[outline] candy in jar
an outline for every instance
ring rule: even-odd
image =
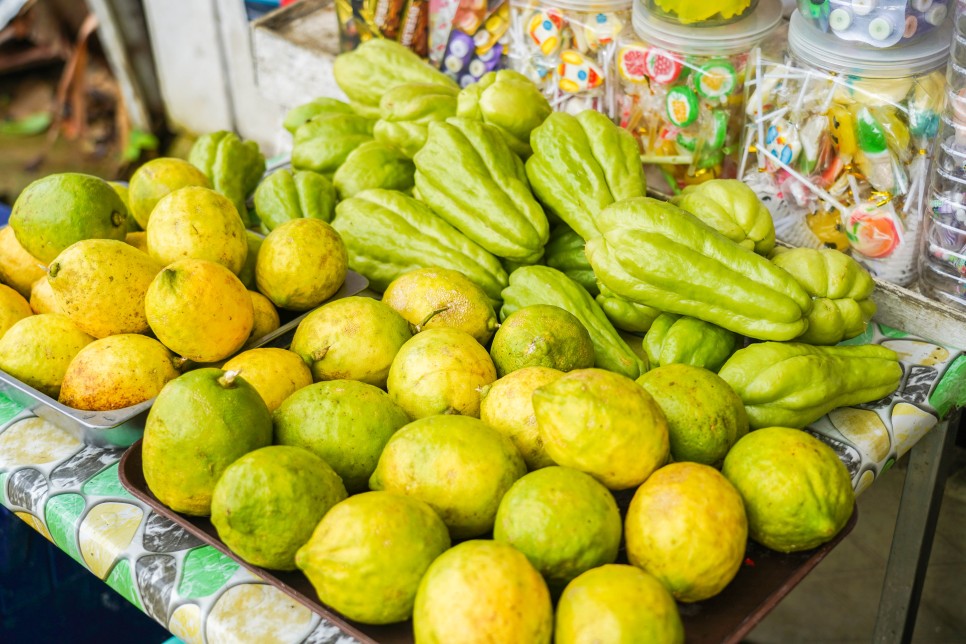
[[[614,118],[616,114],[616,83],[614,70],[618,35],[631,21],[631,0],[593,0],[589,2],[574,0],[512,0],[510,6],[509,67],[523,74],[537,85],[555,110],[576,113],[592,108]]]
[[[744,119],[742,110],[748,53],[779,24],[782,6],[778,0],[762,0],[755,10],[734,24],[711,27],[689,27],[661,20],[639,4],[635,9],[633,27],[621,36],[617,53],[617,76],[619,80],[619,123],[634,134],[639,142],[648,177],[648,185],[659,192],[673,193],[687,185],[713,178],[733,178],[736,173],[737,156]]]
[[[750,64],[745,142],[739,169],[742,179],[754,188],[772,212],[778,238],[797,246],[832,247],[848,252],[876,276],[903,286],[915,281],[920,237],[919,216],[927,198],[929,154],[938,131],[944,84],[942,70],[950,38],[921,41],[905,46],[901,52],[853,48],[811,26],[797,11],[789,24],[786,53],[778,36],[767,44]]]
[[[505,36],[509,26],[509,5],[507,0],[494,0],[488,3],[484,0],[429,0],[429,49],[430,61],[439,66],[441,70],[455,80],[463,87],[477,81],[489,72],[503,69],[505,60]]]

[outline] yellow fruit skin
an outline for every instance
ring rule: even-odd
[[[46,275],[34,283],[31,290],[29,304],[31,309],[35,314],[46,313],[64,314],[56,300],[56,297],[50,285]]]
[[[739,491],[747,509],[750,535],[753,540],[779,552],[795,552],[812,549],[832,539],[847,523],[853,511],[855,495],[848,469],[829,446],[802,430],[782,427],[768,427],[751,432],[736,443],[725,459],[722,472]]]
[[[469,333],[482,345],[486,345],[499,325],[493,307],[484,291],[459,271],[441,268],[421,268],[406,273],[389,284],[383,295],[382,301],[397,311],[409,322],[421,330],[444,327],[455,328]]]
[[[147,238],[147,233],[144,231],[134,231],[126,233],[124,242],[147,254],[148,253]]]
[[[248,243],[245,228],[232,202],[221,194],[204,187],[185,187],[169,194],[159,201],[152,212],[147,228],[147,243],[150,255],[165,266],[184,258],[202,259],[221,264],[237,275],[244,266],[248,250]]]
[[[57,398],[65,374],[71,361],[82,348],[95,339],[79,329],[65,316],[53,314],[40,314],[24,318],[10,327],[0,340],[0,369],[30,386],[53,398]]]
[[[212,187],[206,175],[186,161],[174,158],[160,158],[149,161],[136,170],[129,183],[128,192],[128,203],[131,213],[142,229],[147,229],[149,219],[156,204],[165,196],[178,189],[189,186]]]
[[[322,601],[350,619],[369,624],[387,624],[408,619],[411,615],[419,582],[432,562],[450,546],[450,538],[444,524],[428,505],[415,498],[375,491],[356,495],[338,504],[324,516],[308,542],[297,553],[296,562],[312,583]]]
[[[429,568],[418,588],[413,616],[414,640],[420,644],[547,644],[551,641],[553,613],[549,592],[541,576],[520,552],[508,545],[492,541],[475,540],[461,543],[441,555]]]
[[[255,275],[257,288],[277,306],[291,310],[302,311],[314,308],[335,294],[344,281],[348,270],[348,260],[346,248],[339,234],[326,222],[316,219],[295,219],[284,223],[273,230],[262,243],[256,260]]]
[[[203,368],[190,371],[166,384],[151,407],[146,421],[142,445],[143,471],[150,490],[164,504],[177,512],[197,516],[209,516],[214,487],[226,468],[246,453],[271,444],[272,434],[271,415],[255,389],[240,377],[232,379],[221,369]]]
[[[594,366],[595,356],[593,343],[587,330],[573,314],[559,307],[552,305],[535,304],[524,307],[507,316],[494,336],[489,350],[500,377],[525,367],[536,366],[552,368],[565,372]]]
[[[387,384],[388,392],[395,402],[401,406],[412,420],[438,414],[459,414],[479,418],[480,412],[481,388],[496,381],[495,368],[487,351],[466,332],[449,328],[438,328],[421,332],[405,343],[397,354],[390,368]]]
[[[273,304],[266,297],[259,293],[254,291],[248,291],[252,300],[254,317],[253,326],[248,342],[250,344],[278,329],[280,325],[280,320],[279,315]]]
[[[288,446],[273,445],[250,451],[230,465],[215,485],[211,506],[211,519],[222,541],[236,554],[248,563],[276,570],[296,570],[296,551],[311,537],[317,524],[331,508],[346,498],[347,494],[341,480],[327,463],[307,450]]]
[[[145,297],[145,310],[150,328],[162,343],[177,354],[198,362],[212,362],[226,358],[242,347],[250,335],[254,322],[254,314],[252,300],[244,286],[232,272],[223,266],[206,260],[186,259],[173,263],[160,272],[150,284]]]
[[[103,239],[91,239],[78,242],[64,250],[50,265],[48,280],[58,306],[80,329],[97,338],[126,333],[143,333],[148,331],[144,300],[149,285],[161,269],[161,265],[144,253],[123,242]]]
[[[223,364],[222,369],[226,371],[236,371],[258,391],[270,411],[274,412],[289,395],[302,388],[312,384],[311,372],[299,356],[289,350],[267,347],[252,349],[240,353]]]
[[[534,391],[532,400],[539,430],[547,453],[556,463],[588,473],[612,490],[628,489],[639,485],[668,459],[669,449],[667,422],[658,405],[646,390],[631,379],[613,372],[592,368],[571,371],[555,381]]]
[[[29,297],[32,285],[46,274],[46,265],[38,259],[29,254],[17,240],[13,230],[10,226],[6,226],[0,230],[0,281],[16,290],[25,297]]]
[[[609,564],[585,572],[568,585],[559,599],[555,618],[554,637],[555,644],[637,644],[643,642],[657,644],[683,644],[685,640],[683,625],[674,599],[658,580],[641,569],[629,565]]]
[[[65,374],[59,397],[61,403],[77,409],[99,411],[113,410],[135,405],[155,397],[167,382],[181,375],[174,365],[174,356],[158,340],[137,334],[120,334],[94,341],[83,348],[71,362]]]
[[[298,326],[291,345],[291,350],[299,354],[310,367],[316,381],[345,379],[356,380],[385,389],[390,367],[399,350],[412,336],[409,323],[391,308],[379,301],[364,296],[353,296],[332,301],[309,313]]]
[[[691,461],[713,466],[719,469],[725,456],[735,442],[748,432],[748,417],[741,399],[726,381],[707,369],[685,364],[668,364],[649,371],[638,378],[637,382],[649,392],[662,409],[668,422],[671,455],[674,461]]]
[[[544,367],[528,367],[514,371],[498,380],[483,391],[480,409],[480,420],[510,438],[521,453],[530,471],[556,464],[546,452],[533,409],[532,394],[538,388],[554,381],[563,376],[564,372]]]
[[[14,324],[20,320],[33,314],[33,312],[28,302],[15,290],[5,285],[0,284],[0,338]]]
[[[695,463],[682,462],[668,465],[655,472],[636,492],[629,507],[625,521],[626,548],[629,561],[659,579],[680,602],[700,601],[717,595],[736,575],[742,563],[747,543],[748,525],[742,500],[734,486],[720,473],[712,467]]]
[[[397,431],[386,445],[370,481],[370,488],[413,496],[427,503],[440,515],[454,539],[472,538],[492,530],[500,500],[513,483],[526,473],[525,463],[511,441],[477,419],[450,415],[440,415],[414,421]]]

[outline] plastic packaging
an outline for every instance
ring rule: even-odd
[[[617,110],[617,87],[615,65],[618,35],[631,23],[631,0],[592,0],[586,3],[575,0],[511,0],[510,9],[511,13],[508,66],[530,78],[540,88],[555,110],[575,114],[588,109],[596,110],[614,118]]]
[[[428,25],[430,6],[429,0],[336,0],[335,6],[340,35],[340,48],[342,52],[354,50],[360,43],[373,38],[385,38],[399,42],[424,58],[428,55]]]
[[[749,52],[778,26],[781,16],[780,0],[761,0],[756,9],[739,22],[715,27],[700,27],[679,25],[656,18],[640,3],[634,9],[633,30],[628,30],[620,37],[616,65],[619,82],[619,123],[633,133],[640,144],[650,186],[660,192],[671,193],[688,184],[711,178],[734,178],[736,171],[737,155],[743,123],[744,83]]]
[[[646,6],[648,13],[659,18],[684,25],[701,26],[716,26],[738,21],[754,10],[759,0],[720,0],[713,2],[706,0],[646,0]]]
[[[842,40],[881,48],[914,41],[942,25],[950,12],[946,0],[798,0],[799,11],[804,19],[817,28]]]
[[[429,10],[429,60],[463,87],[477,81],[486,73],[504,68],[510,12],[508,0],[428,0]]]
[[[920,258],[920,290],[927,295],[951,305],[966,308],[966,3],[958,3],[950,60],[947,67],[947,106],[942,118],[935,151],[929,203],[923,214],[922,248]]]
[[[919,217],[928,197],[930,154],[939,128],[944,92],[944,66],[950,40],[949,23],[934,37],[888,50],[854,48],[812,26],[796,11],[788,28],[788,51],[783,53],[777,38],[749,63],[747,115],[744,150],[739,167],[740,175],[770,208],[778,238],[797,246],[816,247],[827,246],[847,250],[876,277],[904,286],[916,280],[920,233]]]

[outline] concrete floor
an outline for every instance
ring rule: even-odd
[[[770,614],[746,637],[747,644],[782,644],[806,642],[839,643],[866,643],[871,641],[908,459],[904,456],[895,466],[858,498],[859,520],[852,533]],[[913,641],[924,644],[966,642],[966,449],[957,446],[950,477],[947,483],[928,569]]]

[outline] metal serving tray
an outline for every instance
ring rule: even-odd
[[[141,437],[148,411],[153,403],[154,399],[116,410],[98,412],[78,410],[67,406],[0,370],[0,393],[40,417],[72,434],[87,444],[103,447],[128,447]],[[283,322],[278,329],[257,340],[245,349],[272,346],[285,335],[290,341],[290,335],[309,312],[299,313],[278,310]],[[368,279],[350,269],[342,286],[327,302],[358,294],[368,286]]]

